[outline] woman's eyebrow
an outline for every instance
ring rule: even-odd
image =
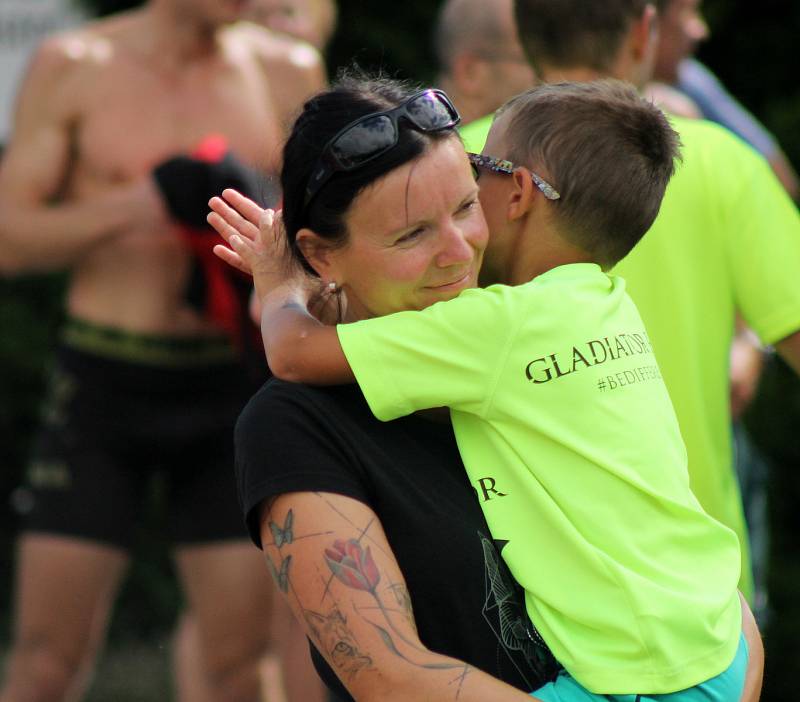
[[[435,218],[428,218],[424,217],[409,223],[409,212],[406,208],[406,224],[383,234],[387,238],[394,238],[422,226],[428,226],[435,223]],[[476,184],[464,197],[460,199],[453,209],[453,211],[457,211],[470,200],[477,198],[480,190]]]

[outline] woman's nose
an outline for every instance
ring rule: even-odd
[[[437,264],[441,267],[470,263],[475,255],[475,246],[471,243],[469,233],[463,228],[458,226],[454,223],[451,223],[441,231],[441,247],[437,257]]]

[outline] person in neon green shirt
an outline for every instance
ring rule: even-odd
[[[493,235],[483,264],[507,284],[472,290],[420,312],[403,312],[331,329],[305,313],[306,298],[284,287],[263,283],[262,331],[271,368],[279,378],[319,383],[342,382],[356,377],[376,417],[387,420],[425,408],[448,404],[463,460],[472,481],[490,481],[493,498],[482,502],[487,522],[515,578],[524,587],[530,619],[568,672],[535,693],[540,700],[599,699],[596,695],[676,694],[669,699],[690,700],[701,691],[723,701],[741,698],[747,654],[741,633],[741,606],[737,590],[740,556],[736,535],[704,512],[689,488],[685,448],[646,330],[621,278],[605,273],[639,241],[656,215],[677,151],[677,139],[662,113],[621,82],[541,87],[510,101],[494,125],[487,150],[536,167],[535,171],[487,155],[471,157],[475,167],[491,171],[481,189],[481,201],[492,200],[489,223]],[[549,553],[550,568],[534,568],[530,553]],[[247,258],[255,251],[241,239],[229,240],[236,252]]]
[[[749,600],[753,587],[746,528],[739,489],[733,467],[728,368],[737,312],[766,345],[774,345],[787,362],[800,374],[800,224],[797,210],[762,157],[726,130],[704,120],[670,118],[681,137],[683,158],[668,186],[659,214],[644,240],[613,270],[624,278],[649,331],[678,419],[688,453],[691,488],[706,511],[738,534],[742,555],[742,572],[739,587]],[[650,79],[652,55],[658,38],[656,6],[643,0],[609,3],[598,0],[515,0],[515,16],[521,42],[539,77],[545,81],[573,80],[588,81],[606,77],[624,79],[640,87]],[[468,150],[482,149],[492,122],[491,114],[460,129]]]
[[[728,361],[737,311],[765,345],[774,345],[797,370],[800,366],[800,287],[796,284],[800,265],[800,217],[765,160],[729,132],[709,122],[673,117],[671,121],[681,136],[683,161],[668,187],[659,215],[647,236],[615,269],[626,281],[650,333],[686,441],[692,489],[708,513],[736,531],[742,544],[743,564],[741,588],[749,597],[752,587],[747,533],[733,464],[728,369]],[[641,83],[649,78],[647,56],[652,47],[644,46],[636,56],[632,36],[655,38],[651,30],[654,21],[645,8],[629,3],[626,28],[616,42],[609,43],[611,57],[606,70],[589,70],[585,61],[574,61],[580,46],[601,46],[599,23],[586,21],[571,28],[560,25],[555,36],[544,37],[539,31],[549,18],[587,4],[562,0],[553,3],[517,0],[517,17],[529,56],[534,54],[546,80],[615,76]],[[598,13],[614,13],[608,4],[592,1]],[[572,69],[566,69],[560,56],[573,58]]]

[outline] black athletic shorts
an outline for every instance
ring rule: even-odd
[[[233,462],[233,429],[238,414],[254,391],[254,384],[236,360],[209,341],[187,341],[184,345],[134,337],[124,339],[125,354],[143,357],[145,362],[109,357],[108,350],[122,348],[116,339],[97,329],[71,321],[64,342],[58,350],[40,430],[24,482],[15,500],[22,517],[22,529],[90,539],[129,549],[155,476],[164,482],[169,535],[176,545],[248,538],[236,496]],[[76,330],[80,347],[69,343]],[[180,365],[181,359],[194,361],[190,367]]]

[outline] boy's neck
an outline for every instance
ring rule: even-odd
[[[507,284],[512,285],[520,285],[528,282],[542,274],[561,266],[577,263],[595,263],[589,255],[582,251],[579,256],[576,252],[571,253],[563,252],[551,256],[537,256],[534,260],[526,262],[520,261],[513,266],[509,276]]]
[[[499,271],[503,280],[499,281],[509,285],[521,285],[546,272],[560,266],[576,263],[596,263],[589,253],[565,239],[550,226],[541,220],[537,221],[528,220],[528,226],[524,227],[518,232],[515,244],[512,248],[504,271]]]

